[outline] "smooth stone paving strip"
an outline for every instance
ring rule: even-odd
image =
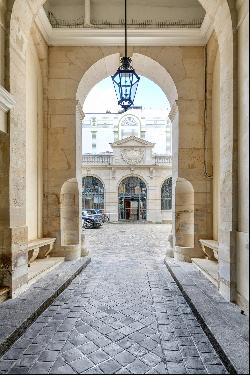
[[[108,224],[99,230],[90,230],[86,232],[92,259],[91,263],[34,323],[0,360],[0,373],[29,374],[49,373],[54,374],[154,374],[222,374],[227,372],[222,363],[192,312],[172,277],[164,264],[164,258],[167,242],[167,233],[170,227],[166,225],[115,225]]]
[[[241,374],[249,374],[249,317],[242,314],[239,306],[226,301],[221,295],[213,284],[208,282],[206,278],[201,274],[193,264],[181,262],[177,262],[171,258],[166,258],[165,262],[170,272],[185,295],[189,302],[191,307],[195,312],[214,344],[221,353],[224,358],[224,363],[228,362],[228,368],[232,367],[232,371]]]

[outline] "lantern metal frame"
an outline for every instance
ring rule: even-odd
[[[112,77],[113,84],[115,89],[118,102],[119,105],[126,111],[132,106],[134,105],[134,101],[139,83],[140,79],[139,75],[135,71],[132,65],[132,59],[128,55],[128,42],[127,44],[128,39],[127,20],[127,0],[125,0],[125,56],[121,58],[120,63],[121,64],[117,71]]]

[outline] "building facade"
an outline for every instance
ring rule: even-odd
[[[154,144],[138,137],[131,136],[110,144],[113,152],[109,154],[87,155],[83,155],[82,171],[83,183],[83,208],[96,208],[104,210],[109,217],[111,221],[145,221],[155,223],[168,223],[172,222],[172,159],[170,155],[157,155],[153,154]]]
[[[141,107],[135,107],[125,113],[108,113],[103,114],[97,113],[86,113],[83,122],[83,150],[84,154],[89,153],[96,154],[108,152],[112,152],[112,148],[110,144],[116,141],[130,136],[134,136],[156,144],[153,148],[153,153],[164,155],[172,155],[172,125],[167,111],[160,110],[144,109]]]

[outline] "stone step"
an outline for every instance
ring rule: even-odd
[[[216,261],[205,259],[196,258],[192,258],[192,262],[201,273],[206,277],[218,288],[219,284],[218,277],[218,262]]]

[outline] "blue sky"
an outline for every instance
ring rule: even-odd
[[[108,77],[97,84],[90,92],[86,99],[84,104],[83,109],[85,113],[98,112],[102,113],[108,111],[116,112],[121,108],[117,105],[117,101],[111,77]],[[141,106],[147,109],[163,110],[167,110],[169,107],[169,103],[165,95],[159,86],[150,80],[144,77],[141,77],[135,101],[135,106]]]

